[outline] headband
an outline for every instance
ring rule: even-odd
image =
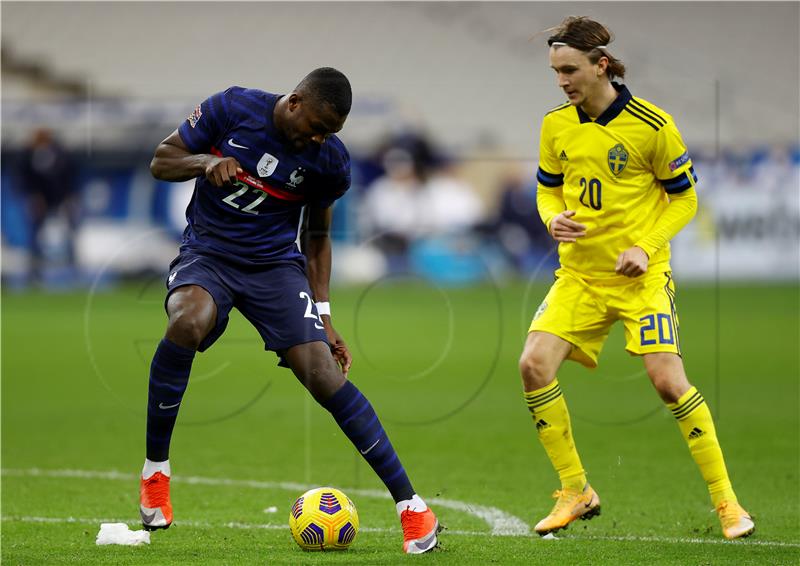
[[[569,46],[569,44],[565,42],[560,41],[556,41],[552,39],[548,39],[548,45],[551,46]],[[600,45],[595,47],[595,49],[606,49],[609,47],[606,45]]]

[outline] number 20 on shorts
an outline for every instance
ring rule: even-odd
[[[641,326],[640,331],[641,346],[654,345],[658,343],[663,344],[674,344],[674,338],[671,314],[658,313],[644,316],[639,319],[640,323],[646,323]],[[656,329],[657,331],[657,340],[656,337]]]

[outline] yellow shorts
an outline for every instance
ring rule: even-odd
[[[638,355],[657,352],[670,352],[680,354],[678,331],[678,318],[675,306],[675,286],[670,272],[648,273],[634,280],[621,277],[612,281],[583,278],[576,273],[562,267],[556,271],[556,280],[534,316],[528,332],[539,331],[553,334],[571,343],[574,347],[568,358],[577,361],[590,368],[596,367],[599,354],[614,322],[622,319],[624,326],[627,352]]]

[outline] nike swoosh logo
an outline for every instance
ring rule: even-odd
[[[414,543],[416,547],[420,550],[425,551],[429,549],[436,541],[436,533],[434,532],[429,538],[423,541],[418,541]]]
[[[379,439],[375,441],[372,445],[365,450],[360,450],[360,451],[362,455],[366,455],[368,453],[380,442],[380,437]]]
[[[145,514],[140,508],[140,513],[144,524],[149,525],[154,519],[156,515],[156,511],[149,515]]]
[[[158,408],[161,409],[168,409],[173,408],[178,406],[182,402],[179,402],[172,405],[164,405],[163,403],[159,403]]]
[[[324,329],[324,326],[320,325],[319,324],[315,322],[314,325],[316,329]]]
[[[233,147],[237,148],[246,149],[250,149],[249,147],[237,144],[233,141],[233,137],[228,140],[228,144]]]

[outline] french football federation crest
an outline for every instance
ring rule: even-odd
[[[617,144],[608,151],[608,165],[613,175],[619,175],[624,169],[627,164],[628,158],[628,154],[623,144]]]
[[[296,168],[290,175],[289,180],[286,184],[287,187],[292,189],[297,188],[298,185],[303,182],[304,178],[302,174],[305,170],[301,167]]]
[[[264,153],[257,165],[257,171],[260,177],[268,177],[272,175],[276,169],[279,161],[276,157],[268,153]]]

